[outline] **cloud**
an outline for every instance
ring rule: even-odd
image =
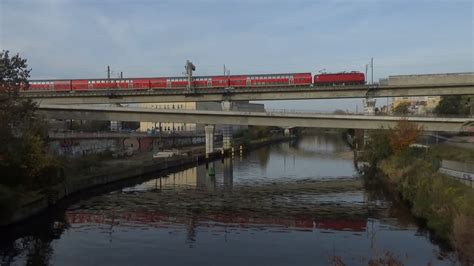
[[[77,78],[105,76],[106,65],[110,65],[115,72],[123,71],[126,76],[150,76],[181,75],[185,60],[190,59],[197,65],[197,75],[221,74],[223,63],[234,73],[254,73],[316,71],[324,68],[330,71],[364,70],[365,64],[374,56],[376,63],[376,79],[390,74],[473,71],[473,3],[469,1],[346,1],[176,1],[120,0],[116,1],[68,0],[29,1],[25,0],[2,0],[0,4],[0,48],[18,52],[29,60],[33,78]]]

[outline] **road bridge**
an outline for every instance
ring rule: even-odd
[[[61,119],[70,119],[89,120],[148,121],[175,122],[192,123],[214,125],[218,124],[239,125],[276,126],[285,128],[298,127],[331,128],[341,128],[374,129],[394,127],[402,117],[392,116],[341,115],[276,112],[250,112],[228,111],[212,111],[172,109],[129,108],[121,107],[104,107],[80,105],[48,105],[42,104],[39,108],[41,113],[48,118]],[[427,131],[464,132],[474,130],[474,121],[473,117],[459,118],[429,117],[406,117],[407,120],[417,123]]]
[[[283,100],[324,99],[349,98],[362,98],[424,96],[463,95],[470,95],[474,94],[474,84],[464,83],[466,84],[410,85],[396,86],[362,85],[356,86],[300,87],[291,87],[239,89],[212,89],[204,90],[191,94],[181,90],[104,90],[89,92],[32,92],[22,93],[21,97],[32,99],[41,104],[99,104],[136,103],[197,102],[248,101]]]

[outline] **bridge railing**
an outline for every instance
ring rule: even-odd
[[[356,115],[379,116],[384,116],[401,117],[399,116],[408,117],[428,117],[451,118],[472,118],[474,115],[456,115],[443,114],[443,115],[431,113],[410,113],[401,115],[392,113],[378,112],[372,114],[368,114],[363,112],[333,111],[315,111],[309,110],[287,109],[281,109],[265,108],[266,113],[280,113],[297,114],[320,115]]]

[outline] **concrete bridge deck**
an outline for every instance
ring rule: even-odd
[[[247,89],[215,89],[201,90],[196,93],[189,93],[183,90],[144,90],[140,91],[132,90],[102,90],[90,92],[34,92],[22,93],[21,96],[25,98],[31,98],[41,104],[104,104],[127,103],[188,102],[252,101],[273,100],[329,99],[342,98],[390,97],[417,96],[467,95],[474,94],[474,84],[435,84],[431,85],[410,85],[396,86],[362,85],[354,86],[300,87],[255,88]]]
[[[394,127],[402,117],[390,116],[341,115],[292,113],[284,112],[249,112],[227,111],[212,111],[164,109],[136,108],[112,107],[105,107],[78,105],[43,105],[40,105],[40,112],[48,118],[63,119],[100,120],[135,121],[146,121],[175,122],[205,124],[216,125],[216,124],[241,125],[250,125],[292,127],[338,128],[376,129]],[[474,118],[469,117],[463,118],[421,117],[406,117],[407,120],[417,123],[427,131],[464,132],[470,132],[474,131]]]

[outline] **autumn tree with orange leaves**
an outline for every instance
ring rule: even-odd
[[[389,142],[391,150],[394,154],[399,154],[403,151],[409,148],[410,145],[413,144],[422,133],[423,132],[422,128],[415,123],[409,121],[405,118],[402,118],[397,124],[394,128],[390,130],[389,137]]]

